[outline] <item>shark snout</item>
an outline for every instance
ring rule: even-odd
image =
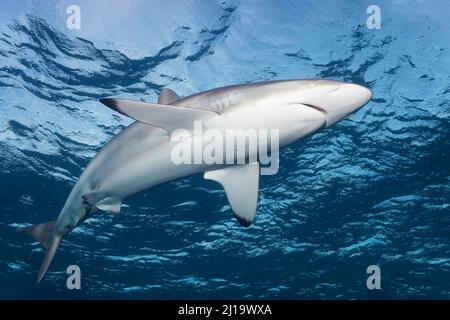
[[[340,89],[341,93],[339,93],[345,97],[342,98],[347,99],[347,101],[353,110],[355,111],[363,106],[372,98],[372,94],[371,90],[363,86],[356,84],[349,84],[342,85]]]
[[[356,111],[367,103],[372,97],[372,92],[367,88],[357,84],[347,83],[343,83],[333,92],[329,94],[326,98],[328,101],[321,106],[326,111],[327,127],[345,118]]]
[[[372,98],[372,94],[371,90],[363,86],[356,84],[336,81],[322,87],[317,88],[318,91],[313,95],[309,95],[305,98],[303,103],[315,108],[323,113],[326,119],[326,127],[328,127],[352,114],[367,103]]]

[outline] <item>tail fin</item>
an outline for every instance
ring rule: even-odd
[[[45,223],[39,224],[34,226],[21,228],[17,229],[17,233],[28,235],[38,240],[45,249],[48,249],[52,236],[53,231],[56,221],[56,220]]]
[[[56,236],[53,232],[56,221],[49,221],[51,222],[44,223],[29,227],[20,228],[16,231],[19,233],[28,235],[39,241],[46,250],[46,254],[38,274],[37,283],[39,283],[45,274],[55,254],[61,240],[61,236]]]
[[[61,236],[53,236],[53,237],[50,243],[49,248],[47,248],[46,254],[39,271],[37,279],[37,283],[39,283],[42,279],[47,271],[50,264],[59,246],[61,240]]]

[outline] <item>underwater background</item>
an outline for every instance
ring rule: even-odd
[[[81,299],[181,299],[212,298],[337,299],[450,298],[450,22],[448,1],[312,1],[274,1],[139,0],[125,1],[25,1],[1,0],[0,11],[0,299],[32,298]],[[104,143],[133,121],[103,106],[97,99],[109,96],[156,101],[160,89],[167,87],[184,96],[215,87],[247,82],[298,78],[323,78],[355,82],[372,88],[374,99],[349,118],[283,150],[278,175],[261,177],[257,219],[251,227],[244,228],[233,218],[223,190],[216,183],[204,180],[201,175],[170,182],[127,199],[119,217],[98,213],[65,237],[42,284],[34,284],[45,251],[32,239],[15,233],[15,228],[55,220],[80,173]],[[81,267],[81,290],[66,289],[66,268],[74,263]],[[74,4],[81,8],[81,30],[70,30],[66,27],[67,7]],[[368,290],[366,268],[375,264],[381,267],[381,290]],[[381,29],[367,29],[368,5],[377,4],[381,10]]]

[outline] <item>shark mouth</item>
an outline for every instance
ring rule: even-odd
[[[315,105],[304,103],[301,104],[312,109],[313,109],[320,112],[324,117],[325,121],[323,126],[321,127],[324,128],[328,126],[328,115],[327,111],[323,108]]]

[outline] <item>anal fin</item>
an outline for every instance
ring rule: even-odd
[[[121,209],[122,203],[123,202],[119,199],[111,197],[109,197],[103,199],[95,204],[95,206],[99,209],[115,215],[119,214]]]

